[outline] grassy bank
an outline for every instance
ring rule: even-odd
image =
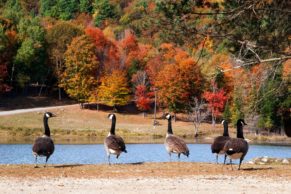
[[[51,133],[56,143],[102,143],[104,138],[108,133],[111,123],[111,121],[107,119],[108,112],[80,109],[78,105],[64,108],[56,108],[50,111],[55,113],[57,117],[49,119],[49,124],[51,129]],[[153,124],[153,115],[148,115],[144,119],[143,115],[117,114],[117,134],[121,135],[127,143],[163,143],[167,127],[167,120],[158,119],[158,124],[154,129]],[[0,117],[0,143],[31,143],[38,136],[42,135],[43,131],[43,112],[31,112],[29,113],[18,114]],[[189,143],[200,141],[201,142],[211,142],[214,137],[220,135],[223,129],[221,124],[217,124],[214,128],[211,124],[203,123],[201,126],[198,140],[194,138],[194,128],[192,123],[178,120],[177,122],[173,122],[173,128],[175,134],[184,138]],[[284,143],[291,143],[291,139],[284,136],[255,136],[254,134],[248,133],[248,130],[246,126],[246,138],[250,139],[254,142],[269,143],[281,142]],[[230,134],[233,138],[235,135],[235,129],[230,126]],[[161,113],[157,117],[161,118]]]

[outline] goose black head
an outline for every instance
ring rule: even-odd
[[[245,119],[238,119],[237,124],[238,126],[242,126],[247,125],[244,120]]]
[[[108,118],[111,120],[113,120],[113,118],[117,118],[116,117],[114,113],[110,113],[109,115],[108,113]]]
[[[225,119],[223,119],[221,123],[222,125],[227,126],[228,125],[228,121]]]
[[[166,119],[169,120],[172,118],[171,114],[170,113],[166,113],[165,116]]]
[[[44,116],[45,118],[56,117],[56,115],[50,112],[45,112]]]

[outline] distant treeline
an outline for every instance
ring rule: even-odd
[[[290,127],[291,88],[290,35],[290,2],[278,0],[239,1],[225,0],[90,0],[1,0],[0,8],[0,93],[29,94],[27,88],[37,88],[36,95],[50,95],[57,94],[60,101],[64,94],[80,102],[95,102],[113,107],[125,105],[134,101],[138,109],[143,112],[152,110],[155,101],[159,108],[176,113],[188,113],[195,123],[211,116],[214,123],[223,117],[234,122],[239,118],[253,119],[256,130],[275,131],[284,127]]]

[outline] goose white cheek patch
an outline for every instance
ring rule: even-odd
[[[112,113],[109,117],[110,120],[111,118],[111,121],[113,117]]]
[[[167,115],[166,118],[169,119],[170,117],[170,115]]]
[[[46,112],[46,117],[49,118],[51,116],[47,113]]]

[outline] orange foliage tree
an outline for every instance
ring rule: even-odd
[[[163,50],[163,55],[164,67],[158,74],[154,82],[156,87],[159,89],[158,94],[159,100],[162,105],[175,113],[185,111],[188,104],[190,100],[194,97],[200,97],[202,90],[202,81],[203,79],[198,66],[196,64],[195,60],[189,56],[186,52],[180,49],[176,48],[169,44],[165,44],[161,46]]]
[[[130,32],[126,31],[124,39],[122,39],[119,43],[120,49],[122,54],[121,55],[121,64],[127,72],[128,76],[130,77],[138,71],[143,70],[144,70],[147,62],[150,57],[152,48],[152,46],[143,44],[138,44],[138,42],[135,36],[135,35]]]

